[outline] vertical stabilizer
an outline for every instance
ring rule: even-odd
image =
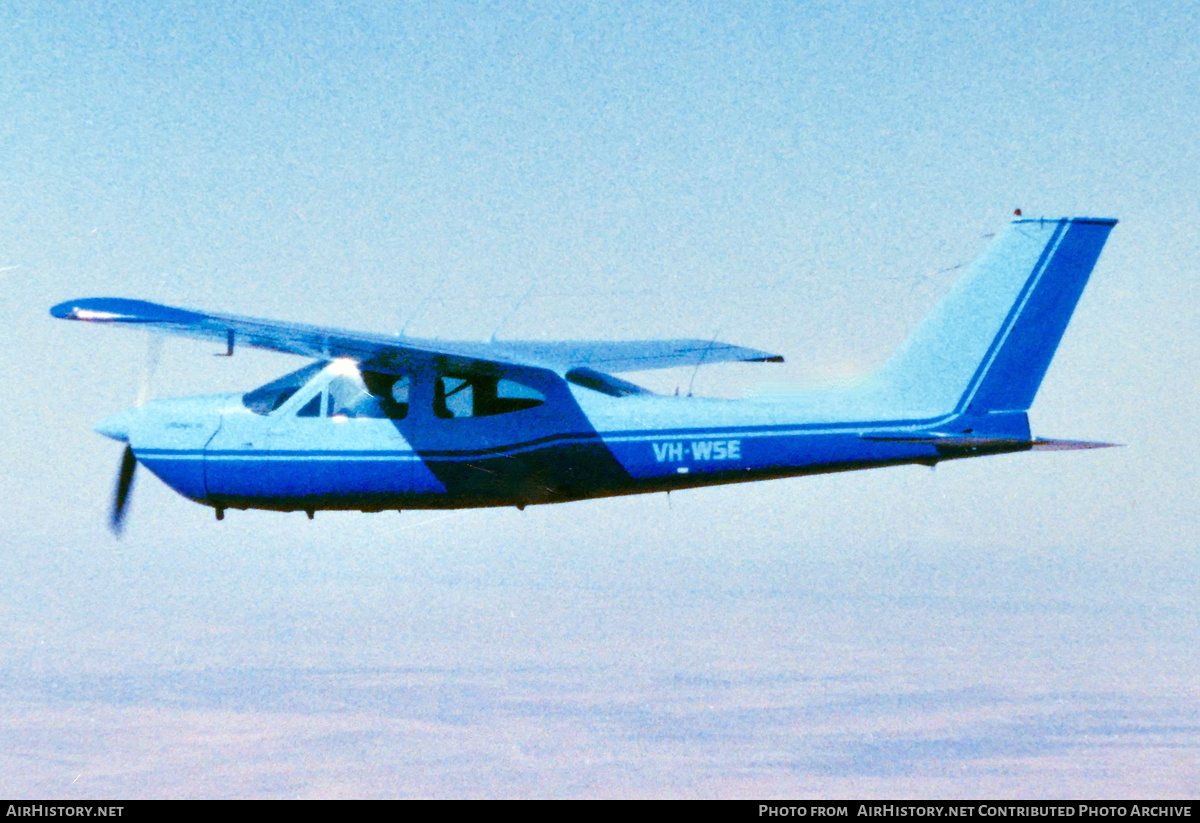
[[[1016,220],[1006,227],[875,377],[888,405],[907,415],[929,416],[953,413],[979,415],[1028,411],[1115,219],[1065,218],[1056,220]]]

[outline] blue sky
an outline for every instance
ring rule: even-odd
[[[1193,4],[763,4],[752,6],[311,5],[286,10],[207,4],[12,4],[0,11],[0,308],[13,401],[0,508],[6,536],[0,683],[11,709],[0,717],[7,794],[969,794],[1194,794],[1197,786],[1196,681],[1196,409],[1200,20]],[[710,335],[787,354],[787,365],[704,369],[695,389],[722,395],[862,371],[885,357],[1017,206],[1027,214],[1117,216],[1114,232],[1031,413],[1035,434],[1126,442],[1107,452],[1031,455],[771,483],[511,512],[298,517],[236,512],[221,524],[142,473],[123,543],[103,529],[120,450],[89,427],[134,400],[147,347],[143,337],[52,322],[46,309],[71,296],[111,295],[370,330],[466,336],[627,337]],[[290,358],[248,352],[214,361],[210,347],[168,340],[153,385],[159,396],[246,389],[294,366]],[[668,392],[690,374],[650,377]]]

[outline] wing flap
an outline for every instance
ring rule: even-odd
[[[667,339],[638,341],[500,341],[495,344],[498,350],[506,352],[522,362],[536,362],[559,370],[586,367],[606,372],[622,372],[705,365],[730,362],[783,362],[784,358],[778,354],[712,340],[692,339]]]

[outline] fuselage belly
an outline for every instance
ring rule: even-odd
[[[662,491],[911,463],[930,464],[957,456],[927,443],[873,439],[855,424],[804,423],[731,427],[688,428],[677,426],[609,431],[561,431],[529,441],[517,440],[483,449],[430,448],[418,450],[386,420],[302,420],[274,426],[237,408],[238,398],[230,396],[208,425],[142,427],[134,444],[135,455],[146,467],[186,497],[218,507],[284,510],[339,509],[366,510],[515,506]],[[689,399],[654,398],[658,405],[688,407]],[[711,401],[700,410],[711,417]],[[995,450],[1012,451],[1027,447],[1022,445]]]

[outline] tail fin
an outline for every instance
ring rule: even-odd
[[[1017,412],[1028,411],[1115,219],[1065,218],[1056,220],[1015,220],[1000,233],[943,300],[875,376],[889,403],[909,416],[953,414],[979,416]]]

